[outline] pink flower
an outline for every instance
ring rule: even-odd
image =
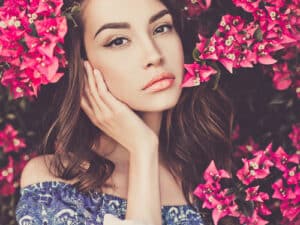
[[[249,137],[246,144],[244,145],[242,145],[238,146],[238,149],[242,152],[247,154],[249,153],[253,153],[259,150],[259,145],[256,143],[254,141],[252,137]]]
[[[234,128],[231,136],[231,139],[234,141],[238,139],[240,135],[240,127],[238,123]]]
[[[237,216],[237,211],[238,207],[234,201],[235,197],[229,194],[227,189],[223,190],[221,189],[220,180],[223,178],[230,178],[229,174],[223,170],[217,170],[217,169],[213,160],[207,168],[204,173],[204,178],[206,182],[205,184],[199,184],[194,191],[194,195],[196,195],[199,199],[203,201],[202,207],[205,208],[212,209],[213,211],[212,213],[214,224],[217,224],[220,219],[228,215],[233,216]]]
[[[8,161],[7,165],[3,168],[1,168],[0,173],[0,180],[1,182],[6,181],[9,183],[12,183],[14,179],[14,161],[12,156],[8,156]]]
[[[251,13],[256,11],[259,7],[260,0],[251,0],[253,1],[245,0],[233,0],[233,2],[237,7],[241,7],[242,8],[246,11]]]
[[[3,129],[5,130],[0,131],[0,147],[3,147],[3,151],[4,153],[13,152],[18,152],[18,151],[26,146],[24,139],[18,137],[18,131],[17,131],[10,125],[5,125],[7,126]]]
[[[292,163],[299,164],[299,155],[293,154],[290,155],[286,153],[282,147],[279,147],[276,152],[272,154],[271,159],[274,163],[275,167],[276,167],[280,170],[284,172],[284,171],[288,170],[288,163]]]
[[[256,205],[258,212],[262,215],[268,215],[272,214],[272,213],[268,207],[263,203],[258,203],[260,202],[256,203]]]
[[[254,57],[250,49],[250,45],[252,44],[253,40],[252,36],[253,36],[255,30],[250,27],[254,24],[249,24],[249,29],[244,28],[246,25],[244,20],[238,16],[226,15],[222,17],[220,24],[216,33],[215,34],[216,44],[218,47],[216,52],[218,53],[218,58],[219,62],[223,64],[226,69],[231,73],[233,68],[248,67],[254,67],[252,62]],[[247,32],[243,32],[243,30],[247,30]]]
[[[254,62],[255,64],[259,62],[260,64],[267,65],[275,64],[277,61],[271,55],[271,53],[275,51],[274,48],[274,47],[270,42],[263,40],[263,41],[255,43],[253,46],[253,52],[255,53],[256,57],[255,61]]]
[[[218,60],[218,56],[217,47],[216,45],[217,41],[215,35],[209,39],[208,39],[204,37],[199,34],[198,37],[200,41],[200,42],[196,44],[196,47],[198,51],[200,54],[199,58],[205,60],[209,59],[214,60]]]
[[[297,185],[300,181],[300,173],[296,171],[298,169],[295,167],[291,168],[293,169],[289,169],[285,170],[283,176],[286,180],[287,184],[292,185]]]
[[[283,50],[283,54],[284,53],[281,57],[281,59],[285,60],[289,60],[294,59],[297,55],[298,49],[294,46],[290,47],[288,47]]]
[[[273,164],[265,155],[264,151],[260,151],[256,153],[254,158],[249,160],[244,158],[241,160],[244,162],[244,166],[239,170],[237,172],[237,176],[240,180],[240,181],[246,185],[248,185],[253,181],[256,179],[262,179],[269,175],[271,173],[270,172],[269,168],[274,165]]]
[[[290,87],[291,83],[292,85],[291,75],[291,71],[289,70],[287,62],[285,62],[282,64],[276,63],[278,64],[273,65],[273,70],[274,72],[273,77],[273,81],[274,87],[278,90],[285,90]]]
[[[272,185],[274,192],[272,196],[274,198],[282,200],[288,200],[295,199],[296,197],[296,195],[292,189],[293,188],[287,187],[286,188],[283,184],[283,180],[281,178]]]
[[[269,196],[267,193],[261,192],[258,191],[259,187],[260,186],[256,186],[254,187],[250,187],[245,190],[246,194],[246,201],[252,201],[257,209],[258,212],[263,215],[267,215],[271,214],[271,211],[267,208],[265,204],[264,205],[265,200],[269,200]]]
[[[216,182],[221,180],[219,179],[226,178],[230,178],[230,176],[227,171],[220,169],[222,170],[217,170],[216,166],[215,165],[214,161],[211,161],[211,162],[207,168],[204,173],[204,177],[205,181],[211,183]]]
[[[8,156],[8,162],[6,166],[2,168],[0,168],[0,196],[8,196],[13,195],[20,184],[19,181],[21,173],[25,165],[29,159],[30,158],[27,154],[23,154],[18,157],[18,160],[14,160],[12,156]]]
[[[269,0],[262,0],[266,3],[268,3],[274,6],[278,9],[279,9],[286,5],[286,0],[275,0],[277,1]]]
[[[226,216],[233,216],[237,217],[239,215],[238,211],[238,207],[234,201],[235,198],[233,194],[229,195],[227,189],[223,190],[220,189],[220,185],[214,185],[219,187],[215,188],[212,184],[208,184],[206,183],[205,185],[201,184],[195,189],[194,193],[199,199],[203,201],[203,203],[202,207],[205,208],[212,209],[212,215],[214,223],[216,225],[220,219]]]
[[[195,62],[192,64],[185,64],[185,67],[187,71],[182,82],[181,87],[190,87],[200,85],[200,83],[208,81],[212,75],[217,73],[217,71],[213,69],[213,68],[207,65],[199,65],[199,64]]]
[[[258,191],[259,187],[260,186],[256,186],[254,187],[250,187],[246,189],[246,201],[265,202],[264,201],[269,199],[269,197],[267,193],[261,192]]]
[[[6,62],[9,66],[3,73],[1,83],[9,88],[15,98],[34,95],[36,96],[40,86],[44,84],[56,82],[60,79],[63,74],[57,72],[60,66],[63,67],[66,65],[66,59],[63,50],[59,50],[63,44],[64,39],[67,29],[66,18],[61,15],[62,0],[51,0],[47,1],[31,0],[29,5],[27,1],[17,0],[5,0],[3,5],[0,9],[0,46],[2,46],[0,53],[0,62]],[[33,25],[37,33],[32,31]]]
[[[186,4],[185,10],[186,10],[189,17],[192,17],[200,15],[203,11],[205,11],[209,8],[211,4],[211,0],[203,0],[205,1],[199,0],[185,0],[185,6]]]
[[[216,203],[217,204],[215,208],[213,209],[212,213],[212,217],[215,225],[217,225],[219,220],[224,217],[227,216],[239,217],[240,213],[238,213],[238,206],[234,201],[234,195],[229,195],[227,194],[228,190],[225,189],[225,190],[219,193],[218,197],[219,197]]]
[[[239,219],[239,220],[241,224],[254,225],[264,225],[268,224],[268,221],[265,220],[261,218],[258,214],[257,210],[254,210],[253,214],[250,216],[246,216],[242,214]]]
[[[203,201],[203,203],[202,207],[204,208],[213,209],[217,204],[217,196],[221,190],[221,187],[219,183],[217,182],[213,183],[211,183],[199,184],[195,190],[194,190],[193,194],[199,198],[199,199]]]
[[[292,125],[292,130],[289,134],[288,137],[289,135],[290,140],[291,140],[293,145],[296,149],[300,149],[300,123],[298,124],[296,124]]]
[[[290,222],[288,223],[284,223],[287,224],[291,224],[291,222],[298,220],[299,223],[300,210],[300,206],[299,201],[297,202],[294,200],[290,200],[288,201],[283,201],[280,206],[280,209],[284,218],[288,221]],[[297,225],[297,223],[295,224]]]

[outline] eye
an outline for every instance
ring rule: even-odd
[[[116,47],[121,46],[127,43],[128,41],[128,39],[121,37],[119,37],[112,40],[112,41],[105,45],[105,47]]]
[[[164,33],[172,30],[173,29],[173,25],[167,24],[163,24],[165,25],[162,25],[156,28],[154,32],[155,34],[158,33]]]

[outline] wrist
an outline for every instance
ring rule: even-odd
[[[143,141],[141,141],[135,145],[134,149],[132,151],[128,151],[130,152],[130,157],[141,157],[154,156],[158,155],[159,143],[158,137],[156,136],[149,137],[148,135],[147,140]]]

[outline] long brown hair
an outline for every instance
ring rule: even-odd
[[[214,90],[208,82],[197,87],[184,89],[177,105],[173,108],[164,112],[160,135],[160,145],[164,146],[161,154],[163,161],[175,177],[179,177],[186,200],[190,203],[189,195],[202,180],[203,172],[212,159],[219,168],[230,169],[231,141],[232,108],[229,100],[220,89]],[[80,99],[84,84],[83,76],[84,72],[82,60],[85,56],[82,38],[84,30],[81,12],[72,17],[77,22],[69,21],[67,34],[65,40],[65,47],[69,64],[64,77],[54,86],[53,102],[56,106],[49,112],[52,118],[50,127],[41,145],[42,153],[55,153],[51,165],[51,169],[55,175],[66,180],[77,179],[76,187],[83,191],[99,189],[112,174],[114,169],[114,163],[107,159],[95,153],[92,149],[102,132],[92,124],[80,107]],[[197,30],[192,34],[182,15],[182,1],[162,0],[173,16],[176,29],[182,39],[187,63],[192,61],[190,57],[194,43]],[[89,167],[81,166],[88,162]],[[66,2],[65,7],[70,7]]]

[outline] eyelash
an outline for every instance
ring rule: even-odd
[[[112,41],[105,45],[103,46],[105,47],[109,47],[113,48],[114,47],[122,46],[124,44],[115,45],[117,41],[122,40],[128,39],[123,37],[122,37],[118,37],[112,40]],[[159,29],[163,28],[167,28],[169,30],[167,31],[172,31],[173,27],[173,25],[169,24],[166,24],[162,25],[156,28],[154,32],[158,30]],[[163,32],[158,32],[161,33]]]

